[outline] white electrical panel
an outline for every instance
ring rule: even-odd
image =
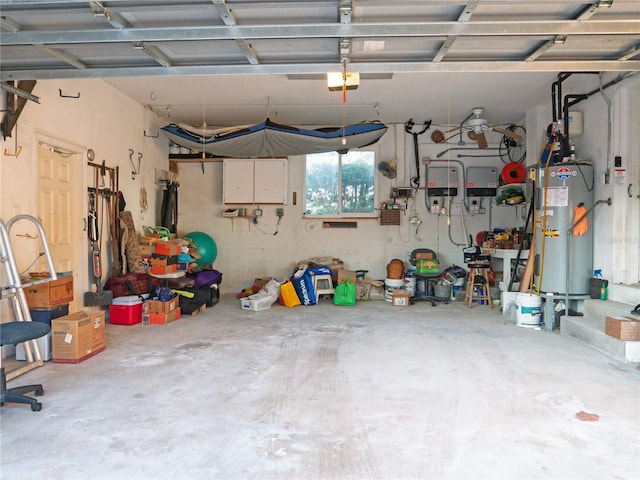
[[[426,180],[427,196],[431,197],[436,196],[458,196],[458,170],[456,166],[436,165],[429,164],[426,169]]]
[[[466,171],[467,172],[466,197],[495,197],[497,193],[498,181],[498,172],[497,168],[491,167],[468,167]]]

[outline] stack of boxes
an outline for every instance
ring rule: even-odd
[[[178,272],[178,257],[181,251],[181,247],[178,243],[167,241],[158,241],[153,245],[154,251],[151,255],[150,261],[151,267],[149,272],[153,275],[162,275]]]
[[[73,277],[69,274],[59,273],[57,280],[31,285],[25,286],[24,290],[32,321],[37,321],[52,326],[52,320],[65,316],[69,313],[69,304],[73,299]],[[48,361],[52,359],[52,334],[51,332],[37,340],[40,353],[43,361]],[[26,360],[26,353],[24,344],[18,344],[16,348],[16,360]]]
[[[148,300],[150,313],[150,324],[167,324],[180,319],[181,313],[179,305],[179,297],[176,297],[168,301],[152,300]]]
[[[105,317],[103,311],[92,313],[81,311],[69,314],[69,303],[73,301],[73,278],[70,273],[58,273],[58,279],[32,285],[26,285],[23,289],[32,320],[49,324],[52,332],[36,340],[43,361],[51,360],[55,363],[78,363],[99,353],[105,349]],[[23,343],[16,346],[16,360],[27,360],[26,350]]]

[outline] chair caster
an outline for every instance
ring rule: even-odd
[[[35,412],[37,411],[41,411],[42,407],[42,405],[40,402],[36,402],[31,404],[31,410]]]

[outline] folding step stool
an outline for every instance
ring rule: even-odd
[[[333,285],[332,276],[329,274],[320,274],[312,276],[313,286],[317,299],[322,295],[334,295],[335,291]]]

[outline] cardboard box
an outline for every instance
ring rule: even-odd
[[[605,334],[624,341],[640,341],[640,321],[625,317],[620,317],[606,316],[605,321]]]
[[[161,255],[176,256],[180,254],[181,249],[180,244],[175,242],[165,241],[160,241],[155,243],[155,254]]]
[[[134,250],[134,255],[142,257],[151,257],[155,250],[153,245],[148,245],[138,244],[140,245],[135,245]]]
[[[77,364],[105,350],[105,317],[102,311],[91,313],[80,311],[52,320],[52,357],[53,363],[68,363]]]
[[[404,289],[395,289],[392,294],[392,306],[396,306],[405,307],[409,305],[409,298],[408,291]]]
[[[161,275],[178,272],[177,271],[177,264],[172,264],[174,265],[152,265],[150,271],[151,275]]]
[[[355,271],[343,269],[342,268],[338,270],[337,282],[338,284],[348,280],[350,282],[355,284],[356,282],[356,273]]]
[[[63,304],[67,304],[73,301],[73,276],[64,276],[52,281],[30,286],[28,285],[23,289],[29,308],[48,308]]]
[[[258,278],[255,278],[254,281],[254,285],[255,285],[260,288],[264,287],[271,279],[272,281],[272,277],[262,277]]]
[[[416,252],[415,255],[415,260],[432,260],[433,258],[433,253],[429,252]]]
[[[156,245],[154,244],[161,240],[160,239],[159,237],[149,236],[142,236],[140,240],[140,244],[145,245]]]
[[[181,315],[181,311],[179,307],[167,313],[162,312],[160,313],[150,313],[150,324],[167,324],[180,319]]]
[[[178,255],[164,255],[153,253],[150,259],[150,263],[153,267],[154,265],[158,266],[162,266],[173,265],[178,263]]]
[[[163,302],[159,300],[148,300],[147,302],[149,305],[150,313],[170,313],[179,307],[179,297],[177,296],[169,301]]]

